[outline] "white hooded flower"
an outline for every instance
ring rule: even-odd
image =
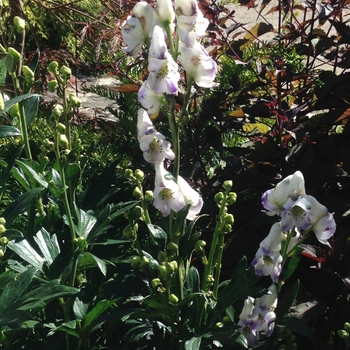
[[[196,41],[192,47],[187,46],[180,41],[179,44],[179,50],[180,54],[178,57],[178,59],[188,75],[192,78],[198,86],[205,87],[212,87],[218,85],[213,82],[216,76],[217,70],[217,66],[216,62],[212,59],[204,48]]]
[[[155,93],[160,94],[164,93],[171,94],[176,94],[178,90],[178,83],[180,76],[177,63],[173,59],[167,48],[165,41],[163,29],[156,24],[153,31],[152,40],[149,52],[149,62],[148,69],[150,73],[147,81],[149,86]]]
[[[156,114],[159,110],[162,104],[162,100],[164,99],[164,95],[155,93],[150,87],[147,81],[141,86],[141,87],[138,92],[138,100],[145,109],[147,109],[148,114],[153,115],[151,114]]]
[[[174,29],[174,24],[175,14],[171,0],[157,0],[157,4],[155,10],[156,16],[155,20],[155,24],[160,25],[165,28],[167,26],[171,27],[170,28],[170,32],[173,33]]]
[[[206,30],[209,24],[209,22],[203,15],[198,6],[197,0],[175,0],[175,11],[177,19],[177,32],[179,36],[181,41],[187,46],[191,47],[195,44],[196,38],[203,38],[206,34]]]
[[[154,18],[154,12],[150,4],[143,2],[139,2],[134,6],[133,11],[133,15],[128,18],[125,24],[122,28],[121,31],[126,47],[122,48],[123,51],[128,53],[134,57],[138,55],[144,42],[148,42],[150,36]]]

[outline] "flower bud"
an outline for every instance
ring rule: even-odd
[[[71,107],[81,107],[82,103],[80,99],[76,96],[74,94],[70,94],[69,97],[69,103]]]
[[[48,83],[47,87],[49,92],[53,92],[57,89],[58,85],[58,84],[57,80],[52,80]]]
[[[57,61],[54,61],[50,62],[50,63],[47,68],[48,72],[53,73],[53,74],[58,73],[58,63]]]
[[[227,233],[231,232],[232,230],[232,225],[228,224],[224,225],[224,232]]]
[[[170,294],[169,298],[169,302],[174,303],[172,304],[177,304],[179,300],[177,296],[173,294]]]
[[[62,76],[66,81],[70,79],[71,77],[71,69],[68,67],[64,65],[60,68],[60,73],[61,71]]]
[[[227,192],[229,192],[231,189],[233,185],[233,182],[230,180],[226,180],[222,185],[223,189]]]
[[[145,256],[143,256],[141,260],[141,266],[145,266],[149,265],[149,259]]]
[[[234,216],[231,214],[225,214],[223,218],[223,222],[226,224],[230,224],[230,225],[234,223]]]
[[[206,242],[203,240],[198,240],[195,245],[195,250],[198,251],[196,250],[201,250],[206,246]]]
[[[6,223],[6,219],[4,217],[0,217],[0,223],[1,225],[5,225]]]
[[[218,192],[214,197],[215,201],[218,203],[219,203],[224,199],[224,195],[223,192]]]
[[[68,148],[69,143],[66,135],[64,134],[59,134],[58,141],[60,147],[64,148]]]
[[[133,174],[133,171],[130,169],[126,169],[124,173],[125,178],[133,180],[135,180],[135,178]]]
[[[136,269],[140,267],[141,260],[139,256],[134,256],[131,261],[130,264],[132,268]]]
[[[5,106],[3,96],[1,92],[0,93],[0,112],[4,110]]]
[[[18,33],[22,33],[24,31],[25,27],[25,20],[19,17],[20,16],[15,16],[13,20],[14,22],[15,27]]]
[[[53,109],[51,114],[54,119],[56,120],[60,119],[59,118],[62,114],[64,110],[62,105],[56,104],[54,108]]]
[[[21,55],[17,50],[12,47],[8,47],[7,51],[12,55],[16,63],[18,63],[20,60],[21,59]]]
[[[133,191],[133,195],[136,199],[140,199],[144,197],[143,196],[141,189],[139,187],[135,187]]]
[[[237,199],[237,194],[234,192],[230,192],[228,195],[228,204],[231,205],[235,203]]]
[[[66,130],[66,126],[64,124],[60,123],[58,123],[57,126],[57,130],[60,134],[64,134]]]
[[[6,229],[4,225],[2,224],[0,224],[0,234],[1,236],[4,232],[5,234]]]
[[[145,193],[145,199],[147,203],[151,203],[153,200],[154,199],[153,192],[149,190],[148,189]]]
[[[134,173],[134,175],[138,181],[139,179],[141,182],[144,178],[144,174],[140,169],[136,169]]]
[[[0,240],[0,245],[2,246],[6,246],[8,243],[8,238],[6,237],[1,237]]]
[[[18,117],[19,115],[19,106],[17,102],[16,104],[12,105],[9,109],[9,113],[12,118]]]
[[[338,330],[337,333],[340,338],[345,340],[349,338],[349,333],[347,331],[343,330]]]
[[[167,275],[167,270],[165,266],[163,265],[159,265],[158,268],[160,275],[163,279],[165,279]]]
[[[4,252],[1,248],[0,250],[0,259],[3,258],[4,254]]]
[[[349,322],[345,322],[344,325],[344,329],[348,331],[350,330],[350,323]]]
[[[132,227],[130,226],[132,225],[127,225],[123,230],[123,236],[130,239],[134,239],[135,237],[135,233]]]
[[[173,242],[169,242],[166,247],[166,248],[168,251],[172,251],[177,252],[179,247],[178,246],[177,244]]]
[[[158,287],[162,285],[161,280],[158,278],[154,278],[156,279],[151,280],[151,285],[153,289],[157,289]]]
[[[162,251],[161,250],[158,254],[158,262],[161,263],[166,262],[168,257],[167,253]]]
[[[7,52],[6,52],[5,56],[4,61],[5,66],[9,74],[13,74],[16,70],[17,65],[16,61],[14,57],[11,53]]]
[[[22,67],[22,71],[25,79],[27,83],[33,83],[34,81],[34,73],[28,66],[24,65]]]

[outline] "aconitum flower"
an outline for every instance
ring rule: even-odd
[[[311,227],[315,234],[318,240],[323,244],[330,246],[328,239],[332,237],[336,229],[336,225],[333,217],[333,213],[329,213],[327,208],[318,202],[315,198],[311,196],[307,196],[308,200],[311,205],[311,214],[312,212],[311,221]]]
[[[143,152],[144,159],[149,163],[153,163],[163,162],[165,158],[170,159],[174,159],[175,155],[171,148],[171,143],[165,140],[165,136],[160,133],[156,131],[151,120],[150,119],[148,113],[144,109],[140,108],[138,112],[138,119],[137,126],[138,136],[140,148]]]
[[[174,24],[175,14],[171,0],[157,0],[157,4],[155,10],[156,16],[155,20],[155,24],[158,24],[165,28],[168,26],[170,27],[170,32],[173,33],[174,29]]]
[[[150,4],[142,1],[136,4],[133,9],[133,16],[129,17],[124,25],[121,30],[124,42],[126,43],[126,47],[122,48],[123,51],[128,53],[134,57],[138,55],[144,42],[148,42],[152,27],[154,18],[154,12]]]
[[[162,104],[162,100],[164,99],[164,95],[155,93],[150,87],[147,81],[141,86],[141,87],[138,92],[138,100],[145,109],[147,109],[147,113],[151,115],[156,114],[159,110]]]
[[[276,215],[281,213],[286,210],[284,207],[288,200],[296,201],[300,196],[305,195],[305,185],[304,178],[301,172],[297,171],[292,175],[290,175],[277,184],[275,188],[267,191],[263,194],[262,199],[262,205],[266,210],[266,214],[270,216]],[[291,207],[290,202],[287,206]]]
[[[163,29],[156,24],[153,31],[152,40],[149,52],[149,62],[148,69],[150,73],[147,80],[149,86],[155,93],[160,94],[164,93],[171,94],[176,94],[178,90],[178,83],[180,76],[177,63],[173,59],[167,48],[165,41]]]
[[[196,41],[192,47],[187,46],[180,41],[179,44],[179,50],[180,54],[178,57],[178,59],[188,75],[188,76],[192,78],[198,86],[205,87],[212,87],[218,85],[213,82],[216,76],[217,70],[217,66],[216,62],[212,59],[204,48]]]
[[[185,217],[189,220],[194,220],[197,216],[201,210],[203,205],[203,200],[199,193],[192,189],[190,185],[180,176],[178,178],[178,183],[179,189],[183,196],[185,201],[185,205],[190,205],[189,211],[187,216]]]
[[[158,162],[160,163],[155,163],[155,167],[156,173],[154,195],[154,200],[153,204],[155,208],[159,210],[164,217],[169,215],[171,210],[175,212],[179,211],[185,207],[185,201],[183,196],[179,189],[179,186],[171,179],[167,177],[167,173],[162,162]]]
[[[259,341],[259,332],[263,331],[266,336],[270,336],[273,332],[276,316],[274,311],[277,306],[277,289],[275,285],[271,285],[266,294],[256,300],[249,296],[245,301],[242,311],[239,317],[238,325],[240,326],[239,330],[245,337],[249,346],[253,347],[257,345]]]
[[[203,38],[206,34],[206,30],[209,24],[209,22],[203,15],[198,6],[197,0],[175,0],[175,11],[177,19],[177,32],[181,41],[187,46],[191,47],[195,44],[196,38]]]

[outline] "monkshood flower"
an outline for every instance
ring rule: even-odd
[[[212,59],[204,48],[200,43],[196,41],[192,47],[187,46],[180,41],[179,44],[179,50],[180,54],[178,58],[181,64],[187,73],[189,77],[193,79],[198,86],[205,87],[212,87],[218,85],[212,81],[216,78],[217,66],[216,62]]]
[[[165,28],[165,27],[169,26],[171,34],[172,33],[174,32],[174,24],[175,14],[171,0],[157,0],[157,4],[155,10],[156,16],[155,20],[155,24],[158,24]]]
[[[134,57],[138,55],[144,42],[147,43],[152,32],[151,30],[153,25],[154,17],[154,12],[150,4],[142,1],[136,4],[132,10],[133,16],[129,16],[125,24],[122,28],[121,31],[126,47],[122,48],[123,51],[128,53]]]
[[[304,178],[301,172],[297,171],[292,175],[290,175],[277,184],[275,188],[267,191],[263,194],[262,199],[262,204],[266,210],[266,215],[273,216],[277,214],[281,214],[285,210],[284,206],[289,199],[295,202],[300,196],[305,195],[305,185]]]
[[[164,93],[171,94],[176,94],[178,90],[178,82],[180,78],[180,75],[178,71],[178,66],[168,51],[165,41],[163,29],[160,26],[156,25],[153,31],[152,40],[149,52],[149,62],[148,69],[150,73],[147,80],[149,86],[155,93],[160,94]]]
[[[313,197],[309,195],[307,196],[308,200],[311,205],[311,211],[312,215],[311,220],[311,227],[316,236],[320,243],[330,246],[328,239],[332,237],[336,229],[336,225],[333,217],[333,213],[329,213],[327,208],[321,204]]]
[[[158,132],[156,130],[146,111],[144,109],[140,108],[138,112],[138,120],[137,124],[138,136],[140,148],[143,152],[144,159],[149,163],[153,163],[163,162],[165,158],[170,159],[175,159],[175,155],[171,148],[171,143],[165,139],[165,136]]]
[[[273,332],[276,316],[274,311],[277,306],[277,289],[275,285],[271,285],[266,294],[256,300],[249,296],[245,301],[242,311],[239,317],[238,325],[240,326],[239,330],[245,337],[249,346],[253,347],[257,345],[259,341],[259,332],[264,332],[266,336],[270,336]]]
[[[178,178],[178,183],[179,189],[183,196],[185,201],[185,205],[190,205],[189,211],[186,217],[189,220],[194,220],[197,216],[201,210],[203,206],[203,200],[199,193],[192,189],[190,185],[180,176]]]
[[[197,0],[175,0],[175,11],[177,19],[177,32],[181,41],[187,46],[191,47],[194,45],[197,38],[203,38],[206,34],[206,30],[209,24],[209,22],[203,15],[198,6]]]
[[[272,226],[268,235],[260,244],[258,249],[252,262],[256,274],[260,276],[266,276],[270,275],[271,279],[275,282],[278,282],[278,279],[281,272],[281,266],[283,259],[282,255],[280,253],[282,242],[284,239],[284,235],[281,230],[281,224],[278,222]]]
[[[155,180],[154,199],[153,204],[155,208],[159,210],[164,217],[169,216],[171,209],[175,212],[179,211],[185,207],[185,201],[183,196],[179,189],[179,187],[172,179],[168,179],[166,171],[164,167],[163,162],[158,162],[160,163],[155,163],[156,176]]]
[[[162,104],[162,100],[164,100],[164,95],[155,93],[150,87],[147,81],[141,86],[141,87],[138,92],[138,100],[145,109],[147,109],[147,113],[151,115],[156,114],[159,110]]]

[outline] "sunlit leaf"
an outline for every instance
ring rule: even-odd
[[[244,37],[244,38],[249,40],[253,40],[264,34],[268,33],[272,31],[273,31],[273,25],[262,22],[261,22],[259,23],[258,23],[251,28]]]
[[[259,133],[264,134],[269,132],[271,128],[267,125],[262,123],[244,123],[242,127],[243,131],[250,134],[253,133]]]
[[[20,136],[20,131],[16,128],[12,126],[5,125],[1,125],[0,128],[0,138],[4,138]]]
[[[132,92],[136,92],[141,88],[137,85],[133,84],[126,84],[121,86],[113,88],[115,90],[119,92],[128,93]]]

